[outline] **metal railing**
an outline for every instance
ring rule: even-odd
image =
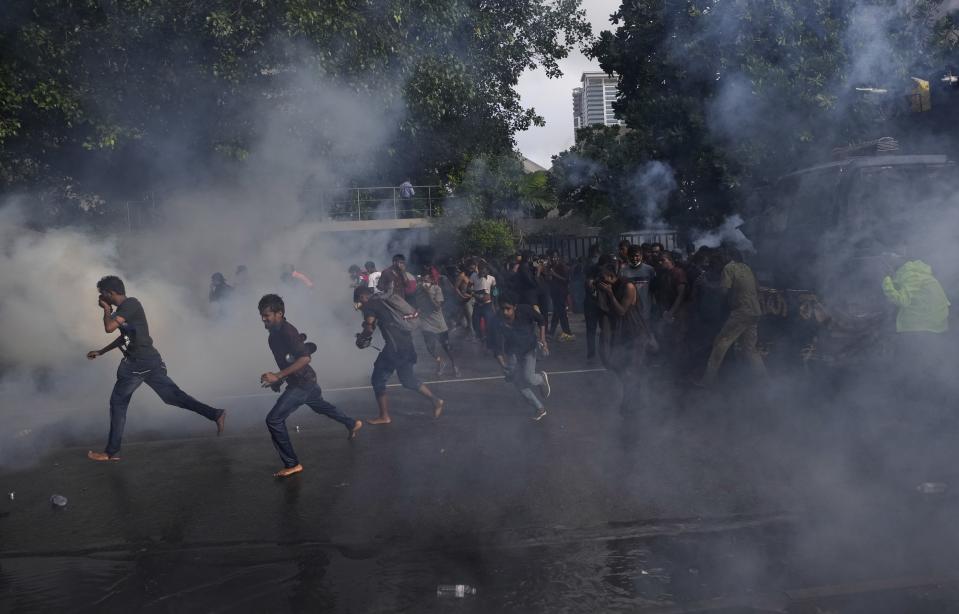
[[[320,205],[328,218],[335,221],[354,221],[396,219],[429,218],[441,216],[445,205],[451,196],[445,187],[437,185],[412,186],[412,194],[405,196],[410,193],[410,187],[367,187],[330,190],[321,194]]]
[[[540,256],[555,248],[566,261],[574,261],[586,257],[591,246],[598,245],[607,252],[615,251],[619,240],[627,240],[636,245],[644,243],[661,243],[666,251],[680,249],[678,232],[671,229],[633,231],[616,235],[602,236],[597,235],[589,236],[535,235],[524,237],[520,244],[521,249],[527,249]]]

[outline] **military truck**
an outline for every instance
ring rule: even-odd
[[[833,362],[851,362],[872,351],[880,351],[892,330],[893,307],[885,300],[881,288],[883,277],[893,271],[899,253],[928,262],[952,299],[959,283],[959,179],[956,164],[944,155],[897,154],[893,139],[879,139],[868,144],[876,149],[866,156],[860,147],[841,152],[840,159],[787,174],[753,195],[744,231],[757,250],[751,261],[759,281],[764,310],[763,330],[769,351],[782,357]]]

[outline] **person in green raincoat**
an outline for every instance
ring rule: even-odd
[[[929,265],[920,260],[911,260],[902,264],[892,277],[886,276],[883,281],[883,291],[887,298],[898,307],[896,322],[897,333],[910,333],[919,332],[942,333],[947,331],[950,303],[939,281],[935,278]]]
[[[952,356],[951,340],[947,336],[950,303],[940,283],[933,274],[930,266],[920,259],[903,262],[892,276],[886,276],[883,281],[883,290],[888,300],[898,306],[894,352],[897,367],[890,372],[897,394],[910,401],[910,406],[926,407],[925,412],[935,412],[937,408],[950,406],[954,393],[947,377],[943,372],[943,366],[949,364],[947,357]]]

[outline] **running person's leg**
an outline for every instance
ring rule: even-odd
[[[103,453],[88,451],[88,457],[98,461],[114,459],[120,450],[126,415],[129,403],[135,390],[143,383],[143,375],[136,373],[136,368],[129,360],[123,359],[117,369],[117,378],[110,399],[110,428],[107,445]]]
[[[534,420],[538,420],[547,414],[543,404],[532,389],[532,387],[544,387],[546,380],[544,374],[536,373],[536,358],[535,349],[518,358],[513,377],[514,384],[529,403],[535,409]]]
[[[325,416],[344,425],[348,431],[350,440],[356,437],[356,432],[363,426],[361,421],[347,416],[340,411],[337,407],[327,401],[323,398],[321,389],[318,385],[314,385],[310,390],[304,403],[317,413]]]
[[[144,377],[145,383],[167,404],[192,411],[216,423],[218,434],[222,431],[226,410],[214,408],[201,402],[184,392],[167,374],[165,364],[161,361],[156,367],[151,369]]]
[[[734,312],[727,319],[714,341],[701,384],[708,386],[715,383],[726,354],[739,337],[756,325],[755,319],[739,317]]]
[[[373,425],[388,424],[392,421],[389,412],[387,392],[387,383],[395,369],[391,359],[381,352],[375,361],[373,371],[371,375],[371,384],[377,402],[379,414],[377,418],[370,419],[366,422]]]
[[[428,387],[417,379],[414,372],[414,367],[415,361],[407,360],[395,364],[396,373],[403,387],[416,392],[429,400],[433,406],[433,411],[434,418],[438,418],[442,414],[445,403],[442,399],[436,397]]]
[[[440,341],[439,334],[424,330],[422,332],[425,345],[429,354],[430,354],[436,364],[436,376],[441,376],[444,369],[444,364],[442,358],[439,353],[439,349]]]
[[[268,414],[265,421],[273,443],[285,468],[275,473],[273,477],[284,477],[302,471],[303,467],[299,462],[292,445],[286,425],[286,418],[307,400],[310,393],[309,389],[300,388],[287,386]]]
[[[454,377],[460,377],[460,372],[456,365],[451,346],[449,334],[449,330],[439,334],[439,341],[450,362]]]

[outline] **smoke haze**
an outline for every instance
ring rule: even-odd
[[[128,295],[142,300],[153,338],[175,381],[188,393],[212,405],[225,406],[229,401],[212,399],[226,395],[259,392],[258,374],[275,369],[255,304],[262,294],[275,291],[285,298],[289,319],[321,348],[313,362],[322,381],[354,381],[368,370],[371,356],[352,347],[352,336],[358,320],[348,295],[347,265],[372,259],[382,269],[393,251],[408,250],[413,234],[398,243],[390,232],[344,233],[328,232],[316,202],[300,196],[307,181],[319,186],[347,185],[355,177],[361,177],[382,156],[402,117],[397,108],[333,83],[314,79],[301,67],[282,78],[281,100],[267,100],[251,114],[259,120],[259,138],[237,176],[230,179],[193,177],[191,183],[204,187],[164,195],[164,210],[136,231],[105,235],[77,228],[34,229],[27,206],[13,198],[0,209],[0,322],[8,332],[0,339],[2,418],[18,432],[45,426],[44,437],[33,437],[31,458],[69,432],[95,437],[90,443],[96,450],[108,424],[108,400],[120,354],[117,350],[88,363],[83,354],[107,345],[116,335],[104,335],[96,300],[96,281],[104,275],[117,274],[124,280]],[[162,430],[168,422],[195,431],[203,427],[184,412],[170,410],[144,385],[132,401],[138,416],[131,424]],[[232,285],[237,265],[246,265],[250,274],[218,315],[207,300],[211,273],[221,271]],[[290,263],[314,279],[314,289],[291,287],[279,282],[282,265]],[[10,462],[21,446],[0,443],[0,466]]]

